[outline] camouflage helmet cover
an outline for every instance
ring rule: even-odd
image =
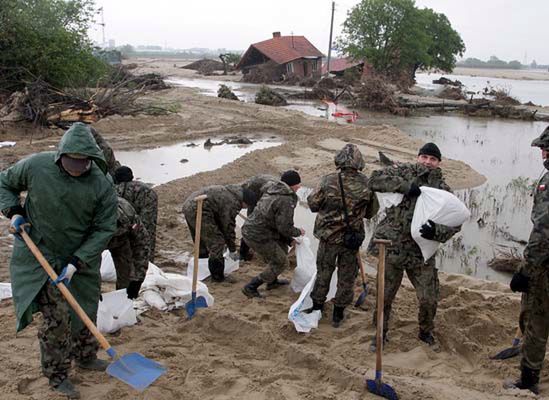
[[[365,163],[362,155],[360,151],[356,145],[352,144],[346,144],[336,155],[334,159],[335,164],[338,169],[349,168],[361,171],[364,169]]]
[[[541,135],[532,141],[531,146],[536,147],[544,148],[545,149],[549,149],[549,127],[547,127],[541,134]]]

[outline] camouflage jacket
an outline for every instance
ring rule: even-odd
[[[236,251],[236,236],[235,232],[236,222],[236,217],[242,208],[243,196],[243,188],[239,185],[230,184],[222,186],[220,185],[209,186],[193,193],[186,199],[183,205],[183,212],[186,214],[196,214],[196,203],[195,198],[200,195],[207,195],[208,197],[203,206],[203,215],[208,215],[212,217],[223,236],[228,249],[232,252]]]
[[[314,230],[315,237],[333,244],[342,244],[346,225],[341,193],[338,177],[339,173],[333,173],[323,177],[320,182],[319,187],[310,194],[307,199],[310,210],[317,213]],[[377,213],[379,206],[375,194],[369,189],[367,176],[353,169],[344,169],[341,174],[345,197],[345,201],[350,225],[355,231],[364,233],[364,218],[371,218]]]
[[[96,129],[90,126],[91,133],[97,144],[103,153],[105,159],[107,164],[107,168],[110,175],[114,177],[114,170],[122,165],[117,161],[116,161],[114,153],[112,149],[105,139],[101,135]]]
[[[534,199],[531,217],[533,227],[527,245],[523,252],[524,260],[522,271],[525,275],[533,278],[537,278],[547,270],[549,259],[549,172],[546,172],[537,185],[534,192]]]
[[[406,195],[410,188],[412,182],[421,187],[426,186],[451,192],[450,188],[445,182],[440,168],[432,170],[418,163],[406,163],[373,172],[369,181],[371,190],[378,192],[395,192],[405,194],[402,202],[397,206],[390,207],[386,211],[386,216],[376,227],[373,237],[391,240],[401,248],[407,248],[419,252],[419,248],[411,236],[411,223],[417,198],[410,198]],[[442,243],[448,240],[459,231],[461,227],[450,227],[435,223],[435,240]],[[372,243],[369,248],[372,249]]]
[[[118,208],[117,229],[114,235],[111,239],[108,245],[108,249],[114,249],[120,247],[124,241],[129,240],[132,251],[132,269],[130,272],[130,280],[140,280],[144,279],[148,268],[149,252],[149,235],[146,228],[142,223],[137,212],[128,201],[118,196]]]
[[[250,240],[263,242],[272,240],[286,243],[290,243],[293,238],[301,235],[300,230],[295,227],[293,222],[294,210],[297,204],[298,198],[296,194],[284,183],[279,181],[270,183],[264,188],[264,193],[255,208],[242,227],[242,233],[245,238]]]
[[[144,183],[137,181],[133,181],[129,182],[123,182],[116,185],[116,189],[119,196],[131,203],[139,215],[143,223],[147,227],[156,226],[157,222],[158,204],[158,198],[155,191]]]

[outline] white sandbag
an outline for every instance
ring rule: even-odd
[[[458,227],[470,218],[470,213],[466,206],[456,196],[449,192],[433,188],[422,186],[420,195],[417,199],[411,224],[411,235],[421,249],[423,257],[425,261],[429,260],[436,252],[440,243],[436,241],[426,239],[421,237],[420,230],[421,226],[426,223],[429,219],[436,223],[452,227]]]
[[[100,270],[101,277],[102,281],[107,282],[115,282],[117,278],[114,263],[110,251],[106,250],[102,252],[102,258]]]
[[[297,267],[295,268],[294,273],[290,286],[293,291],[297,293],[303,290],[316,272],[316,259],[311,249],[310,243],[310,239],[306,237],[300,237],[298,241],[296,238],[296,244],[295,251],[297,263]]]
[[[398,205],[402,202],[403,198],[403,194],[391,192],[384,193],[376,192],[376,195],[378,199],[379,207],[379,212],[383,212],[387,208]]]
[[[192,289],[192,278],[180,274],[170,273],[166,273],[150,262],[149,267],[140,292],[143,298],[150,306],[163,311],[172,309],[182,307],[191,299]],[[214,298],[209,293],[207,286],[203,283],[199,281],[197,284],[197,296],[202,296],[206,299],[206,303],[211,307],[214,303]]]
[[[11,283],[7,282],[6,283],[2,282],[1,284],[0,282],[0,300],[12,298],[12,294]]]
[[[302,311],[312,307],[313,303],[310,295],[313,289],[317,274],[316,270],[307,284],[302,291],[297,301],[292,304],[288,314],[288,318],[294,325],[297,332],[307,333],[311,331],[311,329],[316,329],[322,316],[319,309],[309,314]],[[337,268],[336,268],[331,278],[330,287],[327,297],[326,302],[330,300],[335,296],[337,289]]]
[[[232,260],[229,256],[229,252],[227,250],[224,255],[225,264],[224,274],[226,276],[235,271],[239,269],[239,261]],[[198,271],[198,280],[201,281],[205,279],[210,276],[210,272],[208,266],[208,258],[204,258],[199,260]],[[194,264],[194,257],[191,257],[188,262],[186,275],[192,280],[193,276]]]
[[[126,289],[121,289],[119,290],[102,294],[102,300],[99,302],[97,314],[97,326],[100,331],[104,333],[112,333],[126,326],[131,326],[137,323],[136,314],[133,305],[133,301],[128,299]]]

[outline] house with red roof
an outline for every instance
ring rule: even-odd
[[[303,36],[281,36],[280,32],[274,32],[272,38],[267,40],[252,44],[243,55],[236,69],[240,70],[246,75],[265,67],[269,67],[273,80],[284,80],[291,77],[305,78],[310,77],[317,78],[321,76],[323,54]]]

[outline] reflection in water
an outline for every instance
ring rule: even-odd
[[[204,147],[202,140],[196,143],[185,142],[174,145],[138,151],[122,151],[116,153],[117,160],[132,168],[135,178],[145,182],[157,185],[201,172],[214,170],[252,151],[276,146],[282,143],[276,139],[265,139],[245,145],[236,145],[226,144]]]

